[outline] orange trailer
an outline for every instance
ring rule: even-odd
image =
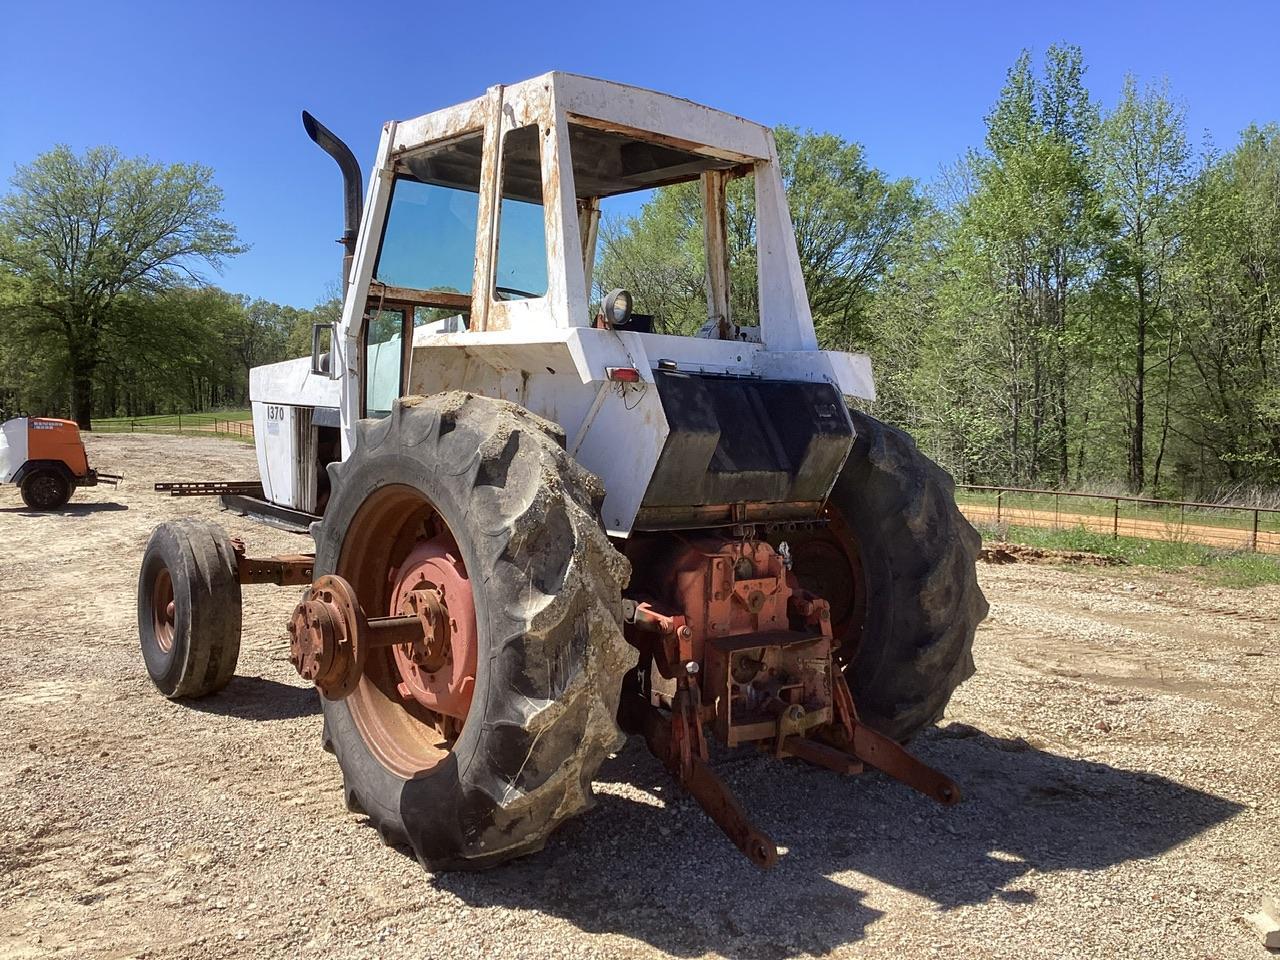
[[[0,424],[0,483],[12,483],[20,487],[24,502],[32,509],[43,510],[55,509],[67,504],[74,488],[105,483],[115,484],[122,478],[116,475],[100,473],[89,466],[78,426],[74,421],[39,417],[19,417]]]

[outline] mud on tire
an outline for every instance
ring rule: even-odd
[[[861,566],[865,605],[860,636],[846,636],[846,676],[862,719],[876,729],[903,742],[939,718],[955,689],[974,672],[972,649],[976,629],[989,609],[977,582],[976,560],[982,539],[956,507],[952,476],[921,453],[909,435],[861,412],[849,410],[856,433],[854,446],[829,498],[830,509],[853,542]]]
[[[367,816],[386,842],[410,847],[424,866],[432,870],[479,867],[538,850],[559,823],[592,805],[591,779],[601,763],[622,741],[615,718],[622,677],[637,657],[622,637],[620,592],[629,575],[628,563],[610,544],[598,521],[601,483],[564,453],[561,429],[513,404],[461,393],[400,399],[387,419],[361,421],[352,457],[329,468],[333,492],[323,520],[312,529],[317,542],[316,575],[360,576],[344,558],[344,543],[357,543],[362,506],[387,485],[410,487],[425,499],[453,533],[474,593],[478,652],[474,694],[464,723],[447,755],[411,776],[380,759],[385,751],[365,737],[368,697],[381,696],[367,666],[359,688],[346,700],[324,701],[324,743],[341,765],[348,808]],[[394,546],[388,546],[382,573],[394,564]],[[370,598],[356,590],[368,614]]]

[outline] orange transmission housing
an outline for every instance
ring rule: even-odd
[[[832,634],[828,603],[801,591],[788,571],[783,555],[765,541],[712,538],[683,541],[660,568],[666,571],[653,603],[639,603],[631,642],[653,656],[650,680],[651,704],[669,707],[681,672],[701,674],[700,689],[704,715],[713,723],[718,737],[728,745],[777,737],[782,717],[789,735],[832,722]]]
[[[89,474],[86,454],[77,423],[71,420],[37,417],[30,417],[27,426],[27,461],[59,461],[65,464],[75,477],[82,478]]]

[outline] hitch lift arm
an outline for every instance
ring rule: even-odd
[[[774,866],[779,858],[775,841],[753,823],[738,799],[709,764],[700,708],[701,698],[695,671],[680,677],[670,713],[654,706],[637,694],[625,694],[623,705],[624,728],[643,733],[650,749],[745,856],[762,869]],[[953,805],[961,800],[961,789],[949,777],[923,763],[900,745],[860,722],[840,666],[834,662],[832,673],[837,722],[815,731],[823,740],[789,732],[786,714],[778,716],[778,734],[771,744],[776,755],[795,757],[842,774],[860,773],[867,764],[945,806]]]

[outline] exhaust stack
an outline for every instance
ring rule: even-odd
[[[334,159],[342,173],[344,184],[344,232],[339,241],[344,247],[342,280],[344,296],[348,287],[362,208],[363,183],[358,163],[349,147],[308,112],[303,110],[302,117],[304,128],[309,138]]]

